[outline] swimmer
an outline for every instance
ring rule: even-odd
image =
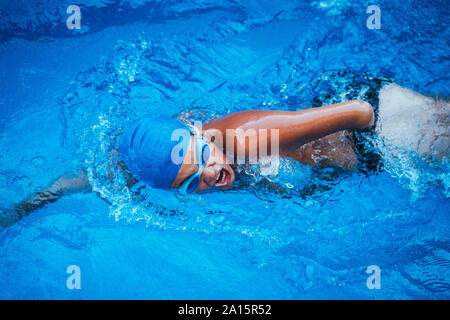
[[[273,151],[272,144],[277,144],[276,152],[282,157],[288,157],[312,167],[331,167],[353,170],[358,162],[350,130],[372,130],[390,144],[415,151],[419,154],[438,159],[448,157],[448,149],[450,144],[448,128],[449,103],[428,98],[410,90],[391,83],[379,89],[377,123],[371,103],[359,100],[353,100],[336,104],[298,111],[250,110],[232,113],[220,118],[210,120],[200,128],[191,127],[176,119],[162,116],[139,119],[126,127],[120,139],[119,148],[120,160],[117,167],[124,173],[129,188],[139,180],[152,187],[168,190],[175,189],[187,194],[212,189],[226,190],[232,187],[235,177],[235,172],[231,163],[236,159],[239,148],[245,151],[245,160],[249,161],[253,152],[249,139],[241,139],[239,130],[254,130],[257,141],[257,154],[264,151],[269,154]],[[63,195],[79,192],[89,192],[91,188],[85,172],[81,169],[80,172],[59,178],[45,191],[34,194],[6,214],[0,215],[0,225],[10,225],[30,212],[57,200]],[[186,139],[172,141],[172,135],[178,128],[190,133]],[[277,134],[275,142],[272,133],[275,129]],[[214,138],[223,137],[220,143]],[[265,150],[260,150],[260,145],[265,145]]]

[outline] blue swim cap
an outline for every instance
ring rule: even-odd
[[[135,175],[142,181],[152,187],[168,190],[178,174],[189,143],[190,132],[185,124],[167,116],[147,116],[136,121],[127,126],[121,137],[119,146],[122,158],[129,169]],[[177,131],[173,138],[177,141],[172,141],[172,135],[176,129],[184,129]]]

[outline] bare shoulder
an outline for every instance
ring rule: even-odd
[[[352,171],[356,166],[358,161],[357,156],[353,149],[353,144],[350,138],[351,137],[351,133],[347,131],[341,131],[326,136],[317,140],[305,144],[290,154],[289,156],[303,164],[313,167],[334,167]]]

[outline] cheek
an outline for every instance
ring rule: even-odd
[[[196,192],[202,191],[205,190],[210,189],[210,186],[202,180],[201,181],[201,182]]]

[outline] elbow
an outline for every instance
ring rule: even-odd
[[[358,129],[366,129],[371,128],[374,124],[374,112],[373,108],[371,104],[365,101],[359,100],[353,100],[352,103],[356,116],[356,120],[355,127]]]

